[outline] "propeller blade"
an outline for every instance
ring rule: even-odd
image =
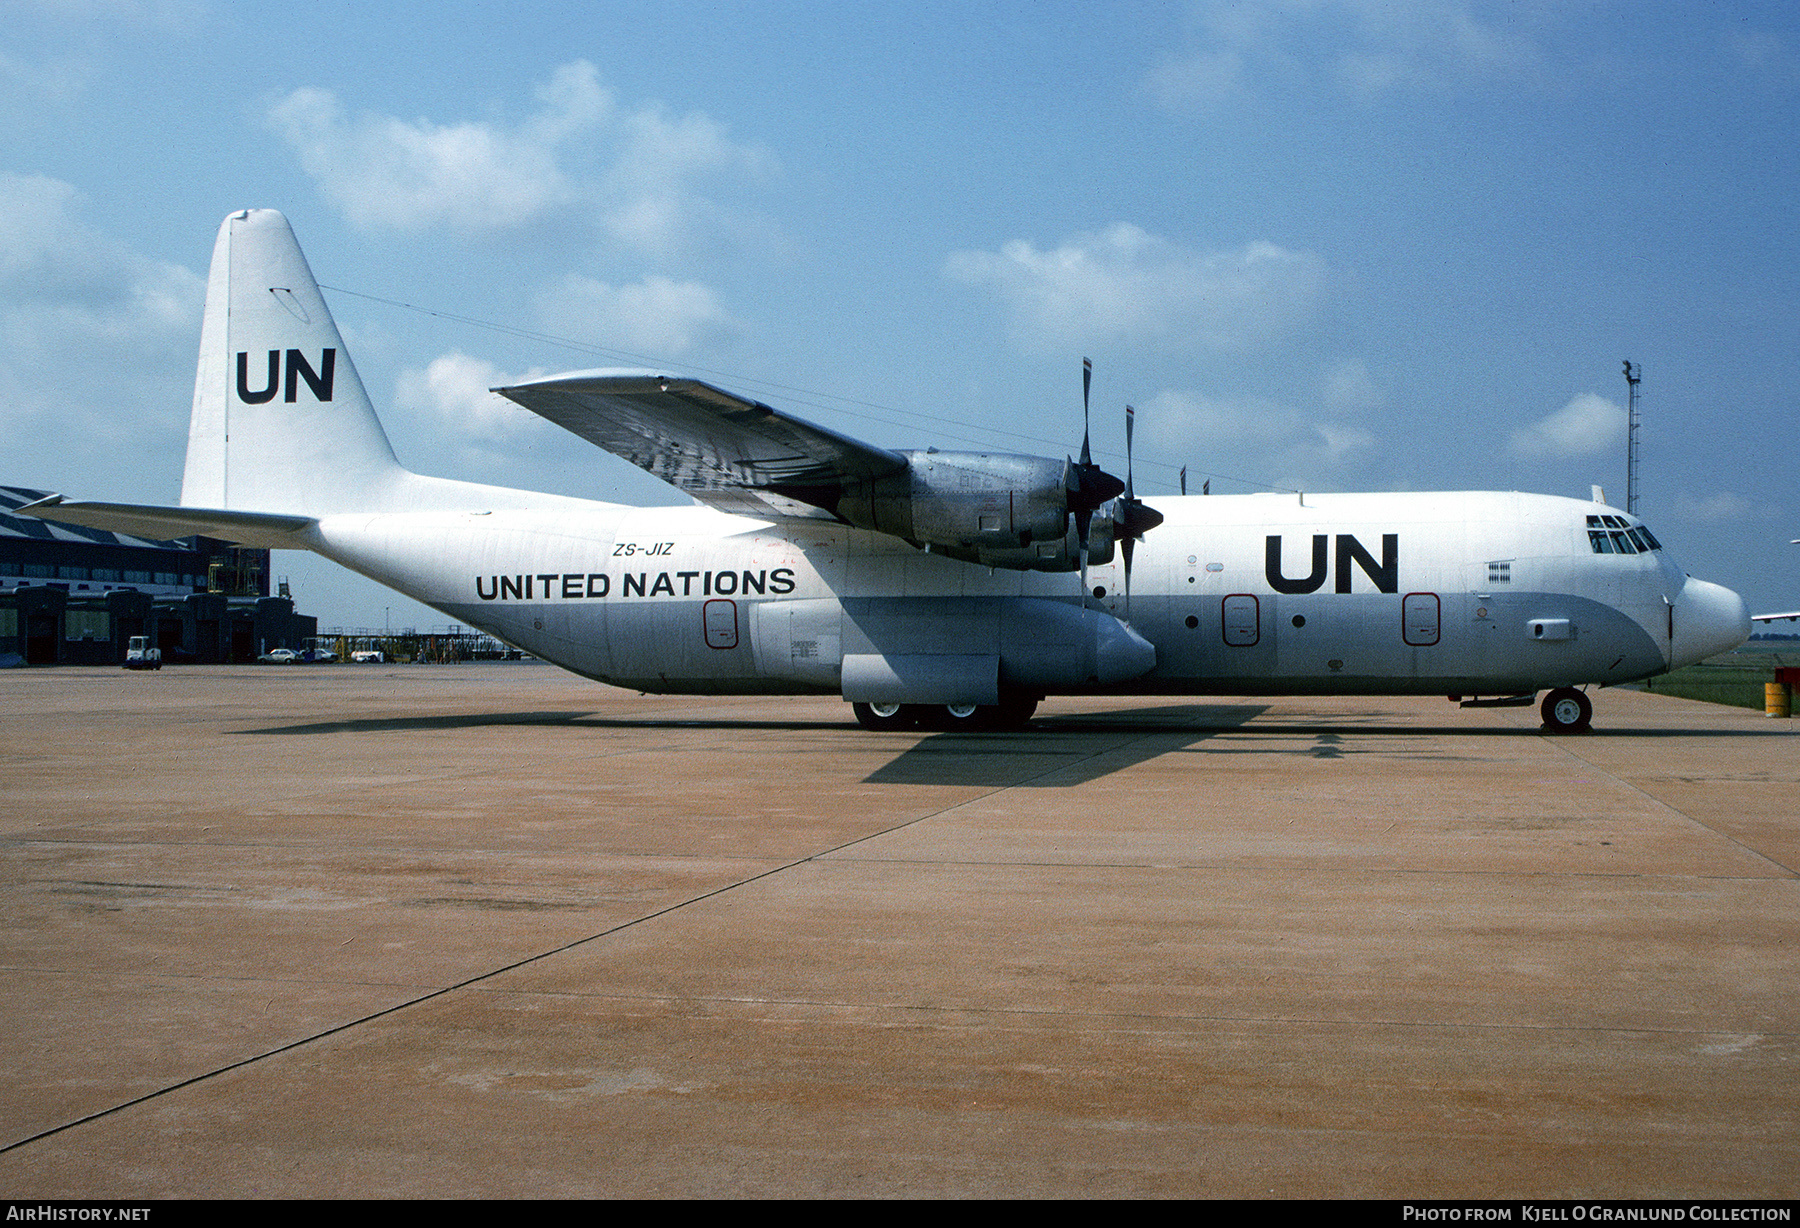
[[[1113,534],[1122,554],[1124,599],[1127,619],[1129,615],[1130,586],[1135,544],[1147,532],[1163,523],[1164,515],[1135,498],[1133,476],[1133,439],[1135,424],[1135,409],[1128,405],[1126,411],[1127,476],[1121,487],[1122,496],[1113,508]]]
[[[1133,499],[1133,492],[1132,473],[1133,469],[1132,456],[1133,449],[1132,445],[1135,416],[1135,409],[1129,403],[1126,407],[1126,424],[1125,428],[1127,455],[1127,472],[1124,488],[1124,496],[1128,502]]]
[[[1135,408],[1128,404],[1126,408],[1125,432],[1127,455],[1127,471],[1123,493],[1122,520],[1129,520],[1129,509],[1136,503],[1133,492],[1133,438],[1135,419]],[[1114,537],[1119,540],[1123,569],[1123,593],[1125,616],[1129,619],[1132,562],[1135,539],[1127,532],[1122,537],[1116,524]]]
[[[1129,621],[1132,561],[1135,539],[1126,535],[1119,542],[1123,565],[1123,584],[1125,621]]]
[[[1092,462],[1090,442],[1090,404],[1092,373],[1091,359],[1084,356],[1082,366],[1084,429],[1080,463],[1074,502],[1078,500],[1075,510],[1082,606],[1086,610],[1088,601],[1089,537],[1093,512],[1100,504],[1093,499],[1092,478],[1096,470]]]
[[[1092,519],[1092,511],[1084,509],[1075,512],[1075,517],[1079,557],[1079,567],[1082,607],[1085,611],[1088,607],[1089,587],[1089,537]]]
[[[1104,471],[1092,458],[1090,419],[1092,368],[1091,359],[1083,358],[1083,405],[1084,421],[1083,440],[1079,462],[1072,459],[1066,462],[1064,478],[1067,511],[1074,519],[1079,557],[1083,609],[1088,607],[1089,556],[1093,519],[1096,512],[1127,489],[1127,483]]]
[[[1083,357],[1083,366],[1084,435],[1080,462],[1084,470],[1092,465],[1089,425],[1089,407],[1092,376],[1092,366],[1091,359]]]
[[[1070,461],[1065,470],[1065,487],[1068,493],[1068,506],[1071,513],[1093,512],[1124,490],[1124,483],[1093,462],[1091,447],[1091,432],[1089,427],[1092,369],[1091,359],[1083,358],[1084,437],[1079,461]]]

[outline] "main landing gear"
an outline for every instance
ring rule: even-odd
[[[857,720],[864,728],[876,731],[893,731],[920,728],[937,731],[966,731],[1011,730],[1023,728],[1035,712],[1039,700],[1028,697],[1011,697],[996,705],[921,705],[913,704],[853,703],[852,708]]]
[[[1539,707],[1545,732],[1564,734],[1584,732],[1590,727],[1593,710],[1591,702],[1584,693],[1573,688],[1563,687],[1549,691]]]

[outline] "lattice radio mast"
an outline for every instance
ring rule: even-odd
[[[1641,366],[1625,359],[1623,367],[1629,390],[1628,404],[1627,457],[1627,491],[1625,509],[1631,515],[1637,514],[1638,494],[1639,441],[1638,387],[1641,380]]]

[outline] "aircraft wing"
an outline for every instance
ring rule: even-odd
[[[12,514],[133,535],[159,541],[199,534],[251,547],[297,549],[309,548],[297,538],[317,522],[311,517],[197,508],[123,504],[67,500],[55,494],[11,510]]]
[[[1751,615],[1753,622],[1768,622],[1785,620],[1790,621],[1800,620],[1800,610],[1788,612]]]
[[[638,371],[596,370],[555,376],[493,391],[645,470],[718,510],[740,514],[835,518],[837,502],[847,487],[906,469],[908,460],[899,454],[849,438],[698,380]]]

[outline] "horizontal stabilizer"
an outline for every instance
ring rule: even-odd
[[[198,534],[251,547],[275,549],[309,549],[308,532],[318,523],[312,517],[200,508],[124,504],[66,500],[62,495],[52,495],[13,510],[13,514],[133,535],[154,540],[166,540]]]

